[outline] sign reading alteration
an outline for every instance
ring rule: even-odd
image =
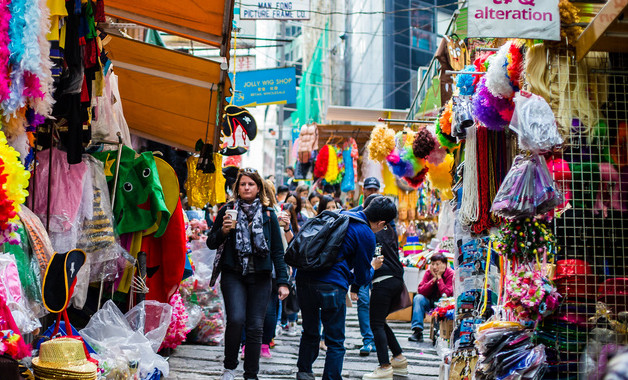
[[[247,0],[242,0],[240,7],[240,15],[241,19],[257,19],[280,20],[306,20],[310,19],[310,0],[263,1]]]
[[[519,38],[553,40],[560,40],[560,18],[558,6],[559,0],[468,0],[468,37],[509,38]]]

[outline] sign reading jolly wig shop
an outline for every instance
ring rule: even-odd
[[[560,40],[560,18],[558,4],[560,0],[468,0],[468,37],[507,38],[541,39],[546,40]]]

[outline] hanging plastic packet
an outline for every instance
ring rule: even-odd
[[[536,153],[540,153],[551,151],[555,146],[560,145],[564,142],[558,130],[552,110],[547,102],[540,96],[524,91],[520,91],[514,96],[515,108],[514,113],[509,127],[518,134],[519,148]]]
[[[506,176],[495,197],[491,210],[495,215],[509,219],[519,219],[547,213],[564,202],[564,198],[557,188],[546,165],[545,159],[537,154],[529,156],[518,155]]]
[[[452,108],[453,115],[452,132],[452,136],[462,139],[466,138],[466,129],[474,125],[474,120],[472,110],[472,105],[471,101],[465,98],[461,97],[453,97],[453,110]]]

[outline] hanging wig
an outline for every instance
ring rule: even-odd
[[[482,78],[477,88],[477,92],[473,97],[473,111],[478,120],[482,122],[488,129],[499,131],[509,124],[514,110],[514,103],[509,99],[497,97],[492,94],[485,85],[486,78]]]
[[[437,119],[436,126],[436,135],[437,139],[441,146],[445,148],[450,150],[453,149],[458,146],[457,140],[453,137],[442,132],[439,121]]]
[[[328,165],[330,154],[329,145],[324,145],[320,150],[317,155],[315,164],[313,172],[315,178],[320,178],[325,177],[328,169]]]
[[[525,57],[525,77],[528,88],[529,91],[542,97],[550,104],[551,98],[549,76],[547,64],[547,50],[544,44],[535,44],[528,48]]]
[[[508,42],[499,48],[498,53],[488,58],[489,66],[485,76],[485,85],[494,97],[505,98],[511,98],[514,94],[514,90],[510,82],[507,69],[508,65],[507,55],[511,42]]]
[[[456,80],[456,85],[459,89],[460,95],[471,96],[475,91],[475,76],[470,74],[458,74]],[[472,65],[467,65],[462,71],[474,72],[476,68]]]
[[[395,134],[393,130],[389,128],[384,124],[377,124],[371,133],[370,139],[368,144],[369,150],[369,159],[380,162],[384,162],[389,154],[392,152],[395,147]]]
[[[442,132],[448,135],[451,135],[452,118],[453,100],[450,99],[445,105],[443,110],[439,118],[440,127]]]
[[[426,158],[435,148],[437,143],[435,138],[430,131],[426,128],[421,128],[416,134],[415,138],[413,142],[413,151],[414,155],[418,158]]]
[[[583,27],[576,25],[580,22],[579,9],[568,0],[560,0],[559,3],[560,25],[569,25],[560,29],[561,38],[561,42],[555,42],[562,45],[566,42],[573,45],[583,31]]]

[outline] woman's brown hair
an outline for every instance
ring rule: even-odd
[[[258,187],[259,191],[257,196],[260,200],[263,206],[270,207],[271,203],[267,188],[264,183],[262,178],[256,169],[248,168],[243,168],[239,170],[237,178],[232,190],[234,195],[234,199],[239,199],[238,189],[240,182],[242,176],[246,176],[255,182]]]

